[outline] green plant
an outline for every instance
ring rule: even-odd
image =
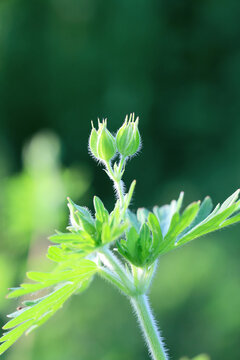
[[[115,136],[108,131],[106,120],[99,122],[97,131],[93,126],[89,141],[89,151],[105,168],[106,173],[113,182],[117,195],[117,199],[113,210],[109,213],[100,199],[95,196],[94,201],[95,215],[93,216],[87,208],[76,205],[72,200],[68,198],[68,205],[70,212],[70,225],[65,233],[58,232],[49,239],[55,244],[49,247],[47,257],[57,264],[52,272],[28,272],[27,276],[34,283],[23,283],[20,287],[11,289],[8,298],[13,298],[48,289],[47,293],[43,296],[34,300],[25,300],[22,307],[8,316],[11,320],[2,328],[7,331],[1,338],[0,354],[4,352],[24,333],[28,333],[42,324],[56,312],[73,293],[80,293],[89,286],[94,275],[98,274],[109,281],[128,297],[137,316],[153,360],[169,359],[164,344],[154,320],[148,300],[147,294],[156,269],[159,256],[179,247],[198,237],[240,221],[240,201],[238,201],[239,189],[221,205],[219,204],[213,209],[211,198],[207,197],[201,202],[194,202],[181,212],[183,193],[169,204],[161,207],[155,206],[152,212],[142,208],[135,214],[129,208],[135,186],[134,180],[126,194],[122,180],[127,161],[136,154],[141,145],[138,123],[133,114],[126,118],[124,123]]]

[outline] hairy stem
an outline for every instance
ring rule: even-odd
[[[121,263],[118,259],[112,252],[112,251],[106,248],[105,249],[101,251],[100,256],[101,261],[103,262],[106,267],[107,267],[113,272],[118,275],[124,285],[128,290],[128,292],[133,293],[135,292],[135,287],[133,283],[133,279],[130,278],[126,272],[125,268],[123,267]]]
[[[120,199],[120,205],[123,206],[124,201],[123,188],[121,182],[122,181],[114,181],[114,185],[116,190],[117,190],[119,201]]]
[[[117,192],[121,207],[122,205],[123,207],[124,199],[124,194],[123,187],[121,179],[116,178],[115,174],[110,163],[106,162],[105,161],[105,165],[107,170],[110,177],[114,183],[114,186]],[[125,162],[126,158],[122,157],[119,164],[120,169],[120,173],[122,172]]]
[[[148,346],[151,355],[153,360],[168,360],[168,357],[164,347],[164,345],[159,332],[156,325],[151,309],[146,295],[140,295],[131,298],[131,302],[133,307],[135,311]]]
[[[119,278],[118,276],[117,276],[108,269],[106,268],[100,268],[100,272],[99,273],[100,275],[111,283],[124,293],[126,295],[130,295],[129,292],[128,288],[125,286]]]

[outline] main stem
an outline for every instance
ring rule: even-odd
[[[155,323],[155,321],[146,295],[140,295],[131,298],[131,302],[134,309],[138,318],[140,326],[143,332],[145,338],[153,360],[168,360],[167,354],[164,348],[164,345],[159,332]]]
[[[148,300],[147,296],[145,294],[139,295],[135,294],[137,293],[133,280],[128,277],[124,269],[119,261],[112,253],[109,249],[105,249],[102,253],[106,260],[102,259],[107,267],[108,267],[116,273],[122,281],[125,288],[120,287],[118,283],[115,282],[115,285],[120,288],[123,292],[129,296],[130,300],[138,318],[140,326],[142,330],[148,346],[151,355],[153,360],[168,360],[167,354],[164,348],[164,345],[154,319]]]
[[[157,327],[149,304],[147,296],[144,294],[140,295],[136,295],[135,289],[137,290],[134,283],[133,284],[133,279],[129,279],[122,266],[112,253],[112,252],[106,249],[103,253],[107,261],[110,265],[111,270],[114,270],[119,276],[123,284],[130,293],[130,299],[133,307],[137,315],[139,322],[140,326],[142,330],[148,346],[149,350],[153,360],[168,360],[167,354],[164,348],[164,345]],[[117,190],[121,207],[124,203],[124,195],[123,190],[121,184],[121,180],[117,179],[110,164],[106,162],[105,164],[110,176],[114,182],[116,190]],[[123,169],[125,158],[121,158],[119,166],[120,166],[121,170]],[[118,283],[114,284],[120,288]],[[127,292],[123,290],[126,293]]]

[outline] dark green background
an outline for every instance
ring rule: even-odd
[[[3,300],[9,286],[15,286],[24,279],[24,270],[48,267],[43,259],[48,244],[45,238],[57,227],[63,230],[67,223],[66,194],[92,209],[92,197],[95,193],[102,198],[109,209],[114,205],[114,197],[110,182],[102,170],[88,155],[87,142],[91,127],[90,120],[107,117],[110,131],[116,132],[127,113],[134,112],[139,115],[143,146],[141,153],[129,163],[125,177],[127,186],[134,177],[138,180],[132,208],[143,206],[150,208],[156,204],[163,204],[178,196],[181,189],[186,191],[185,203],[211,195],[215,203],[222,201],[240,185],[239,145],[240,115],[240,5],[239,1],[203,0],[129,0],[113,1],[85,0],[1,0],[0,8],[0,226],[1,324],[6,321],[5,315],[17,306],[16,302]],[[239,245],[240,227],[236,226],[217,234],[213,234],[161,259],[150,297],[172,359],[187,355],[191,357],[202,352],[208,353],[213,360],[238,360],[240,356],[239,340],[240,336],[240,288]],[[56,360],[118,360],[149,359],[127,300],[99,279],[95,279],[90,289],[84,294],[69,301],[63,310],[39,330],[18,342],[3,358],[7,360]]]

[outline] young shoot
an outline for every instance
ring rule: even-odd
[[[136,213],[132,212],[129,207],[136,183],[134,180],[126,193],[122,178],[124,174],[127,161],[137,153],[141,146],[141,139],[138,127],[139,119],[132,114],[126,117],[123,124],[114,136],[107,128],[107,120],[98,121],[98,129],[95,129],[93,123],[89,141],[89,150],[91,154],[103,167],[107,175],[112,181],[117,194],[115,205],[111,213],[106,209],[101,199],[95,195],[93,201],[95,212],[93,216],[87,208],[77,205],[68,197],[68,204],[70,215],[70,225],[65,232],[57,232],[48,239],[53,243],[48,249],[47,257],[56,264],[53,272],[43,272],[29,271],[26,276],[33,282],[22,283],[19,287],[10,289],[8,298],[24,297],[43,289],[47,289],[47,295],[33,300],[24,300],[22,306],[7,317],[11,318],[2,328],[7,331],[1,336],[0,354],[6,351],[22,334],[31,332],[44,323],[74,294],[86,289],[94,276],[98,275],[108,280],[110,284],[118,288],[130,301],[142,330],[152,360],[165,360],[169,358],[149,304],[147,295],[154,275],[159,257],[197,238],[240,221],[240,212],[239,189],[222,204],[218,204],[214,209],[211,199],[207,197],[201,202],[193,202],[182,211],[183,192],[177,200],[172,200],[170,204],[159,207],[155,206],[152,211],[142,208],[138,209]],[[208,359],[204,354],[195,359]]]

